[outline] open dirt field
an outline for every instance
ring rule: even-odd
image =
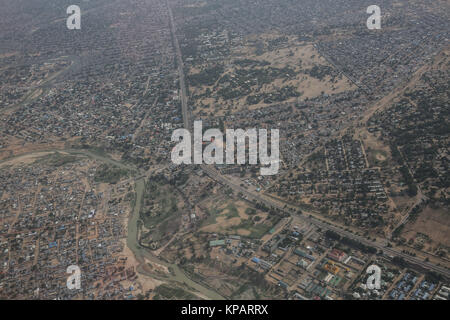
[[[259,234],[266,227],[264,222],[267,217],[267,213],[251,208],[243,201],[228,200],[217,206],[211,206],[209,217],[204,222],[203,226],[200,230],[201,232],[235,234],[243,236],[247,236]],[[259,220],[259,222],[254,223],[255,219]]]
[[[209,90],[211,94],[200,98],[195,101],[196,108],[194,110],[194,114],[205,113],[212,113],[222,115],[227,111],[234,112],[249,109],[257,109],[274,104],[262,101],[249,105],[246,97],[256,94],[269,94],[280,91],[282,87],[292,86],[300,93],[299,97],[288,98],[283,102],[294,102],[318,96],[322,94],[332,94],[355,89],[355,86],[343,76],[333,79],[328,75],[321,79],[313,77],[306,72],[316,66],[330,66],[327,62],[311,44],[305,44],[291,37],[287,40],[286,44],[279,48],[268,50],[260,54],[256,48],[261,41],[265,43],[278,37],[276,34],[267,34],[252,38],[248,38],[245,45],[237,48],[230,56],[222,74],[213,86],[189,87],[191,95],[203,95]],[[248,70],[275,68],[290,68],[295,71],[295,77],[280,77],[259,86],[252,86],[251,93],[229,100],[225,100],[216,93],[221,88],[216,86],[224,75],[235,77],[237,71],[242,68],[234,62],[245,59],[267,64],[263,67],[252,67]],[[200,67],[192,67],[188,74],[199,74]]]
[[[416,237],[416,233],[421,233],[429,237],[435,246],[436,245],[441,244],[447,247],[450,247],[450,235],[448,232],[450,225],[449,213],[442,209],[435,210],[427,206],[419,215],[416,221],[407,224],[403,230],[402,236],[408,239],[412,237]]]

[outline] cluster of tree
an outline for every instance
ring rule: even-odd
[[[408,266],[408,263],[401,257],[395,256],[394,258],[393,256],[392,263],[400,267],[404,268]]]
[[[335,73],[333,68],[329,66],[323,65],[315,65],[310,69],[304,70],[304,73],[309,75],[314,78],[316,78],[320,80],[322,80],[327,76],[331,76],[331,77],[335,76]]]
[[[247,104],[251,105],[256,104],[263,100],[264,103],[268,104],[276,102],[281,102],[293,97],[299,97],[302,93],[298,92],[294,86],[286,86],[280,89],[281,90],[265,93],[260,93],[262,94],[248,96],[246,100]]]
[[[288,37],[286,36],[282,36],[271,40],[268,40],[268,50],[271,51],[275,48],[282,44],[286,43],[288,41]]]
[[[224,71],[224,67],[221,65],[216,65],[216,66],[206,69],[205,69],[198,73],[189,75],[188,78],[189,85],[194,86],[201,86],[205,85],[210,86],[215,84],[215,83],[220,77]]]
[[[399,236],[404,227],[404,224],[403,224],[399,226],[392,232],[392,237],[395,238]]]
[[[248,67],[261,66],[261,67],[265,66],[270,65],[270,63],[266,61],[261,61],[249,59],[238,59],[234,61],[234,64],[239,66],[242,67]]]
[[[396,145],[392,143],[391,142],[390,147],[392,156],[395,161],[400,164],[400,166],[399,170],[408,188],[407,192],[409,196],[413,197],[417,195],[417,190],[418,190],[413,178],[410,173],[404,162],[403,158],[400,153]]]
[[[118,182],[122,177],[128,175],[128,171],[115,166],[111,166],[106,164],[102,164],[97,170],[95,174],[94,179],[96,182],[102,182],[114,184]]]
[[[279,214],[279,212],[272,207],[270,208],[264,204],[257,202],[255,202],[255,207],[260,210],[264,212],[266,212],[270,214]]]
[[[359,250],[365,253],[369,253],[373,254],[377,253],[377,249],[373,247],[365,245],[357,240],[351,239],[347,237],[342,237],[337,233],[333,231],[329,230],[325,231],[325,236],[330,239],[337,241],[349,247],[351,247]]]

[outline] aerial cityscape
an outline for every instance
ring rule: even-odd
[[[441,0],[0,0],[0,300],[450,300],[450,99],[450,1]]]

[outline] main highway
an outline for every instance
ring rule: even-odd
[[[450,272],[447,268],[430,263],[397,250],[386,246],[388,242],[385,238],[380,241],[371,241],[366,238],[354,234],[341,228],[322,221],[309,214],[309,218],[301,214],[295,216],[306,222],[311,223],[319,227],[323,230],[330,230],[341,235],[359,242],[367,246],[370,246],[382,251],[387,255],[400,257],[409,263],[417,265],[421,267],[444,275],[448,278],[450,278]],[[202,165],[201,168],[209,177],[218,182],[231,188],[233,191],[242,193],[248,200],[256,200],[259,202],[264,204],[270,208],[274,208],[284,213],[292,215],[292,212],[287,211],[284,206],[272,199],[260,194],[247,190],[247,189],[224,177],[217,170],[210,166]]]
[[[348,238],[383,251],[384,254],[400,257],[410,263],[443,275],[450,279],[450,269],[427,262],[387,246],[388,240],[384,239],[377,241],[372,241],[352,233],[332,224],[324,222],[310,215],[309,218],[304,215],[298,214],[297,217],[306,222],[311,223],[324,230],[330,230]],[[242,193],[248,200],[255,200],[266,205],[270,208],[274,208],[290,215],[293,213],[286,211],[284,206],[276,201],[261,194],[253,192],[226,178],[217,170],[212,165],[201,165],[201,169],[211,178],[216,181],[231,188],[233,191]],[[184,70],[181,52],[175,31],[176,29],[171,8],[167,0],[166,0],[170,18],[170,27],[177,58],[178,72],[179,70],[181,100],[183,121],[185,128],[191,131],[191,116],[187,98]]]
[[[190,115],[190,109],[188,108],[187,99],[184,70],[184,66],[182,58],[181,51],[178,40],[176,34],[176,30],[172,11],[170,6],[167,0],[166,0],[166,4],[168,8],[169,15],[170,21],[170,27],[172,36],[173,44],[175,49],[177,60],[177,65],[179,74],[180,94],[181,103],[184,128],[190,130],[191,126]]]

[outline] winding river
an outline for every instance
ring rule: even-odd
[[[135,178],[135,189],[136,193],[135,204],[128,221],[127,245],[133,253],[140,264],[137,269],[137,272],[153,278],[168,282],[173,281],[187,286],[192,293],[199,292],[200,296],[215,300],[221,300],[226,299],[214,291],[190,279],[178,265],[166,262],[158,258],[149,250],[140,246],[137,239],[138,233],[138,228],[139,214],[141,207],[142,199],[145,189],[145,178],[133,165],[124,163],[113,159],[103,154],[91,150],[83,149],[49,149],[26,153],[0,160],[0,166],[14,159],[22,157],[35,155],[40,156],[46,155],[52,152],[60,152],[85,156],[126,169],[136,172]],[[146,263],[144,259],[166,267],[171,271],[165,276],[160,276],[150,273],[142,266]]]
[[[136,258],[141,264],[145,263],[145,259],[166,267],[172,272],[166,277],[160,277],[150,274],[141,267],[139,267],[137,271],[148,276],[166,281],[173,281],[184,284],[205,296],[211,299],[218,300],[226,299],[214,291],[192,280],[180,269],[178,265],[165,262],[154,255],[147,249],[140,246],[137,240],[138,232],[138,224],[140,208],[141,208],[142,199],[145,188],[144,178],[136,180],[136,196],[135,205],[128,221],[128,231],[127,244],[134,254]]]

